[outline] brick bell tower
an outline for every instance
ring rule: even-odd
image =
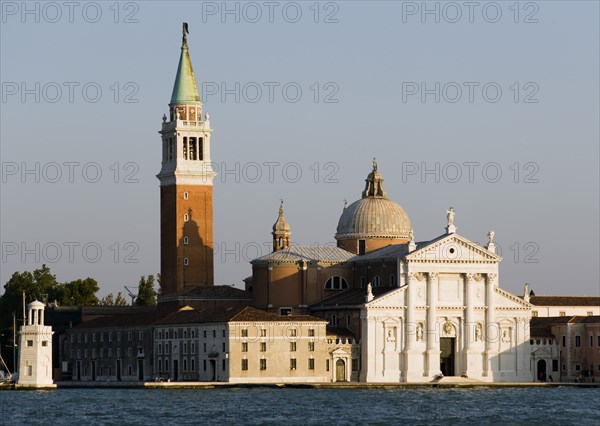
[[[212,199],[213,179],[216,174],[212,169],[210,157],[210,139],[211,131],[208,113],[203,117],[202,106],[189,54],[187,41],[188,27],[184,22],[181,53],[169,108],[169,118],[164,116],[160,132],[162,140],[162,167],[157,177],[160,181],[161,229],[161,296],[177,296],[194,287],[214,285],[213,249],[213,210]]]

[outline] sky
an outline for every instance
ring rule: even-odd
[[[0,281],[3,285],[15,271],[32,270],[46,263],[61,282],[90,276],[99,281],[101,295],[136,286],[140,276],[160,272],[158,174],[161,160],[160,128],[162,115],[167,112],[180,52],[182,22],[189,23],[189,50],[205,111],[211,115],[211,156],[217,167],[214,190],[215,284],[243,286],[242,280],[251,274],[250,260],[270,252],[271,230],[282,198],[294,245],[332,244],[344,202],[358,200],[375,156],[389,197],[407,210],[418,242],[442,235],[448,207],[453,206],[458,234],[483,245],[491,228],[501,257],[499,284],[505,289],[520,295],[526,281],[538,295],[600,295],[599,250],[599,51],[599,2],[589,1],[483,2],[177,2],[155,1],[113,2],[1,2],[0,77],[2,85],[0,140],[1,170],[0,240],[2,244]]]

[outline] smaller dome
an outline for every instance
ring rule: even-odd
[[[42,303],[36,300],[27,305],[28,307],[33,308],[42,308],[46,306]]]

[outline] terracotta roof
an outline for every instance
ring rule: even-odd
[[[181,297],[190,297],[206,299],[246,299],[251,300],[252,298],[251,293],[241,289],[232,286],[222,285],[214,286],[198,286],[190,289],[184,293]]]
[[[571,296],[531,296],[530,299],[530,303],[534,305],[541,306],[600,306],[600,297],[591,297],[585,296],[581,297]]]
[[[293,322],[306,321],[313,321],[326,322],[326,321],[312,316],[304,315],[280,315],[268,312],[251,307],[237,308],[213,309],[197,309],[180,310],[169,315],[155,324],[158,325],[193,324],[210,323],[235,322],[243,322],[260,321],[264,322],[287,321]]]
[[[118,327],[122,328],[131,327],[139,327],[150,326],[171,313],[173,309],[153,308],[152,312],[147,310],[143,313],[136,312],[129,315],[120,315],[102,316],[88,321],[84,321],[73,328],[80,329],[103,328],[113,328]]]
[[[326,336],[347,337],[354,338],[355,336],[353,332],[349,329],[344,327],[335,327],[327,326],[326,329]]]
[[[325,298],[312,304],[310,308],[317,308],[323,306],[355,305],[360,305],[366,303],[365,299],[367,292],[367,288],[356,288],[343,291],[331,296]],[[398,289],[398,287],[391,287],[387,286],[385,287],[373,287],[372,290],[374,297],[377,297],[394,290]]]
[[[532,338],[541,337],[554,337],[551,331],[551,326],[565,324],[584,323],[586,324],[591,323],[593,324],[600,323],[600,316],[563,316],[559,317],[532,317],[530,324],[530,334]]]

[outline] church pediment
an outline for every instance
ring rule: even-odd
[[[448,234],[450,235],[433,240],[429,243],[419,248],[406,256],[407,260],[415,262],[454,263],[462,263],[466,262],[473,263],[496,263],[500,261],[501,257],[479,245],[470,241],[463,237],[456,234]]]
[[[403,307],[405,304],[405,296],[406,286],[394,290],[380,296],[365,304],[365,308],[394,308]]]
[[[507,291],[497,287],[496,286],[495,291],[496,297],[495,302],[497,309],[517,308],[524,309],[531,309],[532,305],[521,298]]]

